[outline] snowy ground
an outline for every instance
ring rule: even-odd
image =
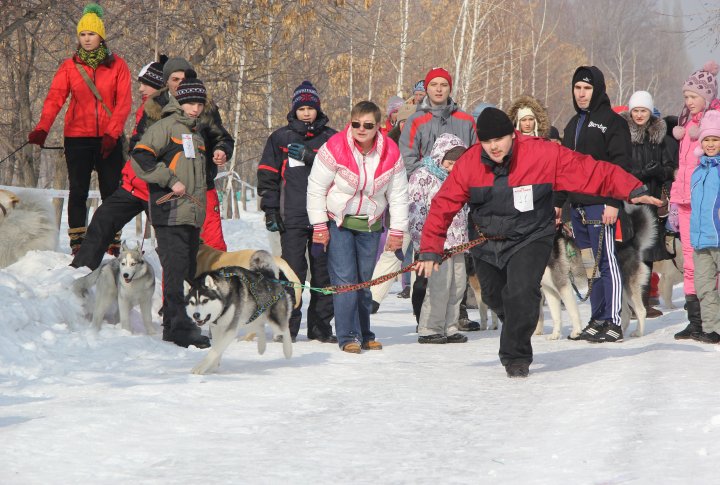
[[[418,345],[409,300],[397,299],[398,283],[371,321],[384,350],[356,355],[344,354],[334,345],[308,341],[300,335],[291,360],[284,360],[280,344],[270,343],[264,356],[257,355],[255,343],[240,341],[230,347],[217,374],[196,377],[188,371],[207,351],[180,348],[140,333],[132,335],[107,324],[99,334],[90,330],[79,301],[67,287],[85,271],[68,268],[69,254],[36,251],[0,273],[0,484],[368,483],[504,483],[508,484],[717,483],[720,435],[719,346],[674,341],[672,335],[684,326],[684,312],[678,309],[648,323],[646,336],[616,344],[599,345],[534,337],[535,359],[528,380],[507,379],[497,357],[499,331],[471,332],[467,345]],[[270,247],[260,215],[247,212],[240,221],[224,221],[229,248]],[[675,288],[675,304],[681,306],[681,288]],[[150,260],[157,265],[157,257],[146,242]],[[126,228],[126,237],[134,237],[134,226]],[[134,324],[139,333],[142,326],[136,313]],[[66,252],[67,236],[59,245]]]

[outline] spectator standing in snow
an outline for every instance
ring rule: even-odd
[[[401,261],[394,253],[382,251],[379,256],[373,272],[372,279],[397,271],[401,268],[411,264],[413,260],[413,251],[409,234],[405,232],[402,249],[404,257]],[[398,111],[397,122],[395,126],[388,134],[388,138],[397,143],[402,130],[408,117],[415,112],[416,106],[413,104],[403,104]],[[371,287],[372,301],[372,314],[377,313],[380,307],[380,304],[386,296],[395,280],[393,279]],[[400,298],[406,298],[410,297],[411,275],[409,271],[401,275],[402,289],[398,296]],[[386,238],[388,226],[388,214],[386,211],[385,224],[386,228],[383,234]],[[384,239],[381,236],[381,245]]]
[[[393,128],[397,123],[397,114],[400,107],[404,104],[404,100],[398,96],[393,96],[388,100],[387,107],[387,116],[385,121],[381,129],[381,134],[387,135]]]
[[[412,94],[413,94],[409,101],[412,105],[417,105],[421,104],[422,100],[426,95],[425,84],[425,80],[419,80],[413,87]]]
[[[467,343],[467,337],[460,333],[457,324],[459,317],[460,304],[466,289],[467,279],[464,253],[458,253],[453,256],[428,278],[424,298],[420,309],[414,308],[415,315],[419,315],[418,342],[424,344]],[[421,167],[414,172],[409,181],[410,204],[409,209],[409,227],[415,251],[419,250],[422,230],[434,197],[453,168],[456,160],[468,149],[459,137],[446,133],[438,137],[429,156],[423,158]],[[448,249],[468,242],[468,209],[466,205],[457,213],[448,229],[444,249]]]
[[[69,180],[68,217],[68,231],[71,253],[76,254],[85,238],[87,219],[87,209],[86,204],[93,170],[97,172],[101,197],[104,202],[118,188],[123,164],[123,129],[132,106],[130,71],[125,61],[118,55],[110,51],[105,41],[106,33],[102,19],[103,9],[95,3],[86,6],[77,27],[78,46],[74,55],[62,63],[55,75],[44,103],[40,121],[27,138],[30,143],[43,146],[56,117],[70,95],[70,104],[65,117],[64,148]]]
[[[203,83],[195,75],[194,71],[187,70],[185,78],[178,87],[176,96],[163,109],[163,119],[150,127],[133,150],[131,159],[135,173],[148,183],[149,197],[149,209],[153,226],[156,232],[158,244],[157,250],[163,270],[163,320],[169,323],[170,328],[164,331],[163,339],[171,341],[179,346],[205,348],[211,346],[208,337],[202,335],[199,328],[188,316],[185,309],[183,283],[195,277],[196,259],[200,241],[200,231],[205,217],[207,184],[204,175],[206,170],[205,141],[196,126],[207,99],[207,93]],[[158,205],[158,199],[168,195],[175,195],[174,199],[166,202],[168,208]]]
[[[491,240],[472,249],[483,299],[502,321],[499,357],[509,377],[527,377],[533,356],[531,338],[537,324],[541,294],[540,283],[551,253],[555,231],[553,200],[553,190],[565,190],[577,193],[602,195],[638,203],[645,202],[659,205],[660,201],[649,196],[639,180],[612,163],[596,161],[592,158],[539,138],[519,136],[506,114],[495,108],[487,108],[479,116],[477,126],[479,144],[474,145],[461,156],[433,200],[422,234],[420,248],[418,274],[427,277],[439,269],[448,229],[453,219],[466,203],[470,206],[470,224]]]
[[[628,104],[628,110],[620,113],[629,126],[632,145],[632,155],[629,171],[647,186],[650,194],[657,198],[662,198],[667,205],[667,188],[672,183],[674,168],[673,156],[667,142],[670,138],[667,134],[667,128],[664,120],[653,115],[654,107],[654,102],[651,94],[646,91],[637,91],[631,95]],[[652,271],[653,262],[672,258],[666,249],[664,234],[665,219],[657,217],[657,208],[651,207],[656,219],[658,237],[654,246],[647,251],[644,256],[645,263],[649,270],[649,277]],[[647,318],[654,318],[662,316],[662,312],[649,304],[650,286],[650,279],[643,286],[642,298]]]
[[[673,137],[679,141],[679,165],[670,193],[670,202],[677,214],[678,226],[684,259],[684,281],[685,305],[689,322],[685,329],[675,334],[675,339],[693,339],[694,335],[702,332],[703,326],[700,303],[694,284],[694,263],[690,232],[691,206],[691,184],[692,174],[698,164],[698,157],[694,150],[699,146],[698,134],[701,121],[708,110],[720,110],[720,102],[717,98],[718,88],[717,83],[718,65],[711,60],[700,69],[692,73],[682,87],[684,106],[678,120],[678,124],[673,130]]]
[[[375,265],[376,253],[382,229],[382,216],[387,206],[390,216],[390,227],[384,250],[394,252],[402,248],[403,236],[407,231],[408,194],[406,173],[397,145],[379,132],[381,117],[381,110],[373,102],[363,101],[354,106],[351,112],[349,125],[340,133],[335,134],[320,148],[308,180],[307,197],[307,209],[310,222],[313,226],[313,252],[327,251],[331,285],[355,284],[370,280]],[[380,350],[382,346],[370,329],[371,291],[366,288],[358,291],[333,294],[336,332],[340,348],[345,352],[360,353],[361,349]]]
[[[696,150],[701,154],[699,164],[693,172],[691,182],[691,210],[690,233],[691,243],[694,249],[694,284],[700,301],[702,320],[702,331],[692,333],[692,338],[703,343],[720,344],[720,295],[717,288],[717,275],[720,270],[720,214],[717,209],[720,204],[720,112],[713,110],[706,113],[701,120],[699,137],[700,145]]]
[[[401,134],[399,146],[409,176],[418,168],[423,157],[429,154],[437,137],[444,133],[451,133],[458,137],[468,146],[476,142],[475,123],[470,115],[460,110],[455,102],[450,96],[452,89],[452,78],[447,70],[438,67],[430,70],[425,77],[424,84],[427,94],[418,107],[416,112],[409,117],[406,123],[406,127]]]
[[[623,201],[615,198],[585,193],[563,193],[556,196],[556,221],[560,219],[566,196],[571,206],[571,219],[576,241],[581,249],[592,248],[593,254],[600,255],[598,267],[600,279],[592,286],[591,301],[591,320],[575,340],[586,340],[597,343],[622,341],[623,337],[620,318],[622,291],[621,273],[617,262],[615,245],[616,235],[622,237],[616,226],[619,216],[624,217],[622,210]],[[563,145],[577,152],[590,155],[597,160],[608,161],[628,170],[632,152],[629,129],[625,120],[613,111],[606,93],[604,76],[596,66],[580,66],[573,75],[572,82],[573,103],[577,113],[569,122],[564,131]],[[603,245],[599,244],[602,237]]]
[[[323,252],[310,252],[308,259],[305,254],[311,247],[313,235],[307,212],[308,178],[316,160],[316,153],[336,132],[329,124],[329,119],[322,110],[319,94],[310,81],[304,81],[295,89],[287,117],[288,124],[273,132],[267,140],[258,168],[258,193],[262,197],[261,208],[265,213],[266,227],[268,231],[280,233],[282,255],[302,282],[306,281],[309,259],[312,287],[324,287],[330,284],[327,255]],[[307,318],[307,335],[309,339],[332,343],[338,342],[332,331],[333,301],[330,295],[311,292]],[[293,341],[298,336],[302,315],[300,307],[292,311],[290,322],[290,330]]]
[[[507,112],[515,127],[521,134],[531,136],[538,136],[544,138],[548,137],[550,130],[550,124],[548,115],[546,110],[537,99],[529,95],[523,95],[513,102]]]

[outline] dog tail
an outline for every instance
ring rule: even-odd
[[[635,250],[642,253],[654,246],[657,238],[657,227],[654,214],[648,206],[640,205],[634,205],[625,203],[624,209],[629,217],[634,231],[634,236],[631,240],[630,243]]]
[[[264,250],[257,250],[251,257],[248,266],[248,270],[255,271],[273,279],[277,279],[279,271],[272,255],[268,252]]]
[[[294,288],[294,308],[300,307],[302,291],[301,284],[299,278],[285,260],[280,257],[275,257],[274,260],[281,272],[284,276],[289,282],[295,283]]]
[[[74,294],[82,298],[86,297],[89,289],[93,287],[96,284],[103,266],[101,266],[89,273],[89,274],[75,280],[73,283],[71,288]]]

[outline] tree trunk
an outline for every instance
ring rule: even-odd
[[[406,57],[409,16],[409,0],[402,0],[402,8],[403,12],[401,18],[402,24],[402,28],[400,46],[400,61],[396,87],[396,95],[403,97],[402,88],[404,80],[403,77]]]
[[[382,9],[382,2],[380,2],[378,6],[378,12],[374,34],[373,39],[372,47],[370,55],[368,77],[368,90],[367,99],[372,99],[372,91],[373,75],[377,43],[379,31],[380,22]]]

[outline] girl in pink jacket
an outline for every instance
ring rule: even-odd
[[[699,146],[698,136],[700,121],[708,109],[720,109],[720,102],[717,98],[718,90],[716,76],[718,72],[718,65],[710,60],[699,70],[692,73],[682,87],[685,104],[676,126],[673,130],[673,135],[679,142],[679,166],[670,194],[670,202],[676,206],[678,211],[679,228],[684,259],[684,290],[689,324],[685,329],[675,335],[675,339],[691,339],[693,333],[702,332],[702,323],[699,302],[694,285],[693,249],[690,242],[691,187],[690,183],[692,174],[698,163],[699,158],[695,153],[695,148]]]

